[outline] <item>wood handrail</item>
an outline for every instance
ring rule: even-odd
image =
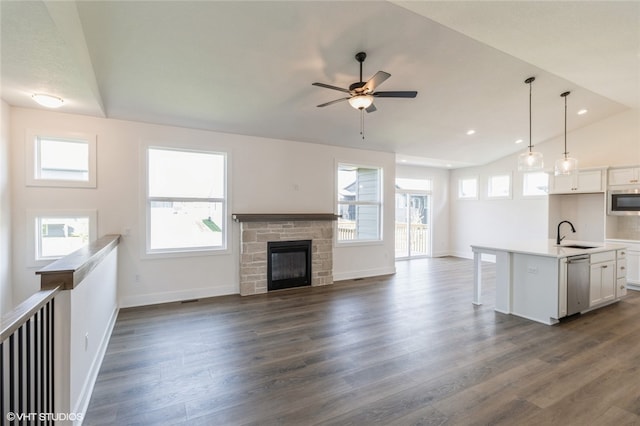
[[[70,290],[78,286],[87,275],[118,245],[120,238],[120,234],[109,234],[98,239],[94,242],[73,252],[66,256],[57,260],[37,271],[36,274],[41,275],[41,290],[54,288],[60,286],[62,290]]]
[[[61,290],[59,286],[52,289],[42,290],[34,294],[20,304],[11,311],[2,317],[1,322],[0,342],[2,342],[10,336],[30,318],[43,306],[56,296],[56,294]]]

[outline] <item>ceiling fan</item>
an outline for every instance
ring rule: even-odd
[[[415,98],[417,95],[417,91],[374,91],[378,86],[388,79],[391,75],[383,71],[379,71],[365,83],[362,79],[362,75],[363,63],[366,58],[366,52],[359,52],[354,56],[360,65],[360,81],[351,84],[348,89],[341,88],[336,86],[316,82],[311,85],[332,89],[343,92],[348,93],[348,97],[338,99],[318,105],[316,107],[323,107],[347,100],[353,108],[370,113],[376,111],[376,107],[373,103],[374,98]]]

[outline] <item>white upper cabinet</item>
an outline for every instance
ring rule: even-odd
[[[556,176],[552,174],[550,177],[551,184],[549,194],[556,194],[581,193],[590,193],[605,192],[604,178],[604,170],[600,169],[593,170],[580,170],[577,174],[569,175],[560,175]]]
[[[640,181],[640,167],[629,167],[627,168],[613,168],[608,171],[608,186],[629,185],[638,184]]]

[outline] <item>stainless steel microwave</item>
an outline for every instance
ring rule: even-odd
[[[608,215],[640,215],[640,187],[635,189],[613,190],[608,191]]]

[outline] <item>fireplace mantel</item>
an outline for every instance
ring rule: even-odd
[[[233,220],[237,222],[267,222],[290,221],[336,221],[341,216],[331,213],[267,213],[265,214],[232,214]]]

